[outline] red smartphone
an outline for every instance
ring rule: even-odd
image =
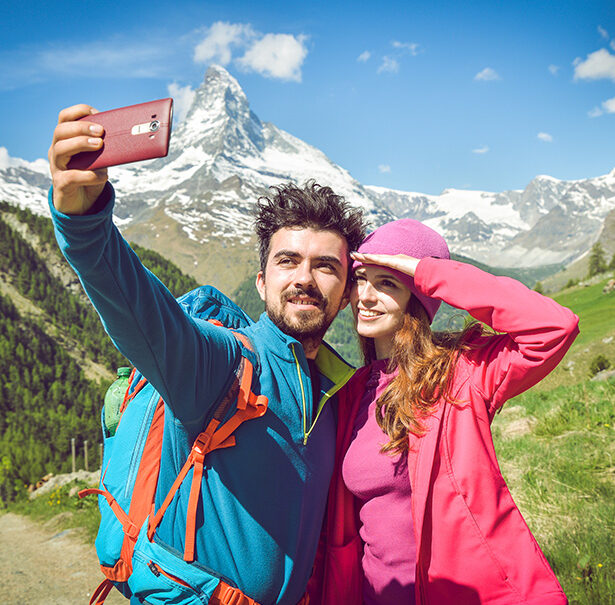
[[[71,158],[67,166],[70,169],[92,170],[154,158],[165,157],[168,153],[172,122],[173,101],[170,97],[145,103],[129,106],[85,116],[81,120],[97,123],[104,127],[103,144],[101,148],[95,151],[78,153]]]

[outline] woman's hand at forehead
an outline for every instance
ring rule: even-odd
[[[413,277],[420,259],[401,254],[396,255],[380,254],[362,254],[358,252],[352,252],[350,255],[353,260],[365,264],[382,266],[399,271]]]

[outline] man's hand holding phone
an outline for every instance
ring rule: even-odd
[[[167,98],[100,112],[87,105],[76,105],[61,111],[49,155],[54,191],[54,204],[57,210],[67,214],[84,214],[90,209],[102,191],[107,179],[106,167],[167,156],[169,147],[173,110],[173,99]]]
[[[87,105],[80,104],[65,109],[60,112],[57,125],[54,131],[53,140],[48,154],[53,186],[53,198],[55,209],[66,214],[85,214],[92,206],[102,192],[107,179],[107,169],[89,170],[68,169],[67,166],[72,157],[78,153],[96,151],[102,148],[104,129],[100,124],[88,121],[86,117],[98,113],[95,109]]]

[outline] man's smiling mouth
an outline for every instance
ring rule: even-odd
[[[290,297],[287,301],[300,306],[319,306],[319,301],[312,298],[296,297]]]

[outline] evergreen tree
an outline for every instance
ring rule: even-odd
[[[66,472],[71,470],[71,438],[76,440],[78,455],[82,460],[83,441],[87,439],[92,446],[100,441],[100,410],[108,382],[103,384],[86,379],[78,354],[104,365],[113,371],[120,366],[129,365],[114,347],[104,330],[98,316],[83,295],[76,295],[69,291],[48,268],[49,257],[61,260],[50,219],[33,214],[0,201],[0,212],[11,214],[38,239],[36,248],[30,243],[34,237],[25,238],[0,217],[0,279],[9,283],[44,313],[39,316],[29,316],[19,311],[8,297],[0,296],[0,391],[0,505],[23,494],[25,485],[36,482],[45,474]],[[145,264],[178,296],[196,287],[197,283],[193,278],[182,273],[171,263],[155,253],[139,248],[138,252]]]
[[[604,272],[607,268],[605,258],[605,253],[603,248],[600,242],[596,242],[592,247],[589,259],[589,263],[588,278],[593,276]]]

